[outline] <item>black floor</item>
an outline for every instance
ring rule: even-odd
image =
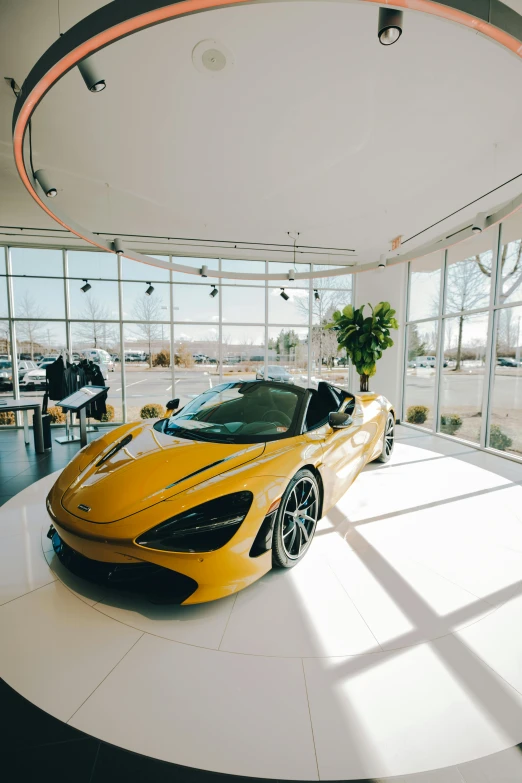
[[[165,783],[169,782],[198,783],[222,783],[230,781],[255,783],[256,779],[217,774],[166,763],[126,751],[93,738],[54,718],[27,701],[0,679],[0,780],[6,783],[34,783],[51,780],[55,783],[102,783],[120,781],[127,783]],[[36,455],[32,442],[28,447],[24,443],[22,430],[2,430],[0,432],[0,505],[36,481],[55,471],[62,469],[79,450],[79,443],[62,445],[54,443],[54,437],[64,433],[60,428],[53,432],[53,445],[51,452],[41,455]],[[91,434],[89,438],[97,438],[99,434]],[[231,753],[235,740],[231,737]],[[260,738],[259,753],[263,752]]]

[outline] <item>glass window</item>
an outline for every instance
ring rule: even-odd
[[[264,362],[264,326],[249,326],[243,327],[223,324],[222,330],[223,374],[224,379],[232,379],[240,373],[243,380],[253,380]]]
[[[0,317],[7,317],[8,315],[7,286],[7,277],[0,272]],[[0,271],[2,268],[2,259],[0,259]]]
[[[337,310],[341,310],[347,305],[352,304],[352,299],[351,290],[339,288],[326,290],[322,289],[313,290],[312,298],[312,320],[313,324],[324,325],[332,321],[333,313]]]
[[[178,395],[173,393],[170,363],[171,352],[170,347],[170,325],[153,323],[125,323],[124,328],[124,352],[126,380],[127,421],[138,421],[142,416],[143,406],[158,405],[164,408],[169,400]]]
[[[347,274],[341,276],[316,278],[312,280],[312,285],[314,289],[328,288],[329,289],[341,289],[347,291],[351,291],[353,287],[353,274]],[[316,265],[313,266],[314,271],[326,271],[330,269],[337,270],[341,267],[334,265]]]
[[[56,359],[59,354],[66,346],[66,329],[65,322],[16,321],[17,352],[19,357],[33,361],[37,363],[37,368],[28,371],[19,382],[21,396],[42,396],[46,388],[45,369],[39,365],[47,359]]]
[[[34,318],[38,319],[47,318],[65,318],[65,300],[63,274],[61,279],[13,277],[14,314],[16,318]]]
[[[436,352],[438,324],[437,320],[415,324],[410,324],[407,328],[407,363],[404,390],[404,407],[406,421],[432,430],[434,426],[434,401],[436,370]]]
[[[269,323],[276,324],[308,324],[309,316],[309,289],[285,288],[285,292],[288,299],[285,300],[281,295],[282,291],[278,288],[272,288],[268,290],[269,304]]]
[[[427,256],[416,260],[410,263],[410,279],[408,320],[412,321],[439,315],[441,274],[443,262],[443,251],[438,251]]]
[[[502,309],[497,316],[496,347],[496,359],[494,371],[494,380],[488,445],[492,448],[522,456],[522,307]]]
[[[122,280],[152,281],[169,282],[170,276],[170,270],[139,262],[123,257],[122,260]],[[169,263],[169,256],[163,256],[151,255],[152,258],[156,258]]]
[[[209,270],[218,270],[219,266],[218,259],[209,259],[185,257],[180,257],[172,256],[172,263],[191,267],[195,269],[200,270],[204,264],[207,266]],[[193,283],[202,283],[207,285],[211,282],[218,282],[218,280],[214,278],[213,280],[194,275],[191,275],[186,273],[173,271],[172,274],[172,279],[174,282]]]
[[[233,287],[222,285],[223,317],[223,322],[264,323],[265,319],[265,288],[249,287],[244,286],[240,287]]]
[[[151,294],[145,293],[151,287],[141,282],[122,282],[123,306],[122,320],[149,321],[170,321],[170,303],[169,284],[159,283],[152,285],[153,290]]]
[[[119,295],[117,282],[93,280],[90,281],[91,289],[85,293],[81,290],[84,284],[77,280],[68,280],[71,319],[97,321],[111,320],[115,321],[119,320]]]
[[[291,328],[279,327],[270,327],[268,331],[268,344],[269,376],[273,376],[275,371],[271,368],[275,367],[285,374],[285,379],[291,379],[295,384],[307,387],[308,341],[308,329],[296,327]]]
[[[493,254],[492,245],[497,232],[490,230],[476,236],[448,250],[445,313],[452,313],[488,307],[490,295]]]
[[[499,299],[500,304],[522,301],[522,212],[518,211],[503,223],[501,229],[501,236],[502,244],[500,252],[501,280]]]
[[[186,322],[194,321],[207,322],[219,322],[219,295],[211,296],[212,291],[214,290],[212,284],[208,283],[205,285],[174,284],[174,320]]]
[[[446,319],[444,327],[444,363],[440,396],[440,412],[439,431],[457,436],[479,444],[481,426],[488,319],[487,315],[478,314]]]
[[[219,328],[218,324],[208,326],[188,324],[183,323],[174,325],[174,334],[175,346],[174,350],[175,366],[175,397],[179,397],[183,405],[205,390],[219,382],[220,359],[219,340]]]
[[[42,277],[63,277],[63,256],[61,250],[34,248],[11,248],[10,251],[13,275],[30,275]]]
[[[100,252],[77,251],[69,250],[67,254],[68,276],[72,278],[86,279],[104,279],[117,280],[117,257],[114,253],[100,251]]]

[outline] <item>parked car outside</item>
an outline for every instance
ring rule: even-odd
[[[518,367],[519,365],[519,361],[518,363],[516,359],[509,357],[497,357],[497,363],[499,366],[506,367]]]
[[[293,383],[293,379],[285,368],[275,365],[269,365],[267,368],[268,371],[266,380],[288,383]],[[256,373],[256,380],[265,380],[264,366],[261,366]]]

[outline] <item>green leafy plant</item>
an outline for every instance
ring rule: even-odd
[[[115,411],[113,406],[109,404],[106,404],[106,413],[102,415],[100,421],[103,422],[109,422],[113,420],[115,415]]]
[[[10,411],[0,411],[0,426],[15,425],[15,413]]]
[[[504,433],[498,425],[492,425],[490,429],[489,444],[490,447],[499,450],[506,450],[512,447],[513,442],[511,438]]]
[[[159,404],[154,403],[148,404],[142,407],[140,412],[140,416],[142,419],[155,418],[161,418],[165,416],[165,410],[163,406]]]
[[[406,418],[407,422],[417,424],[424,424],[427,419],[429,412],[429,408],[425,406],[421,405],[413,406],[408,407],[406,414]]]
[[[50,417],[51,423],[56,424],[66,423],[66,415],[61,407],[55,406],[50,406],[47,411]]]
[[[461,427],[463,422],[461,417],[457,414],[441,414],[440,419],[440,429],[443,433],[452,435],[456,433],[459,428]]]
[[[326,326],[337,333],[337,340],[340,347],[345,349],[360,376],[360,391],[368,391],[369,378],[376,373],[376,363],[382,356],[383,351],[393,345],[393,341],[390,336],[390,329],[398,329],[398,323],[394,317],[396,311],[392,309],[388,302],[380,302],[375,307],[369,306],[372,311],[372,316],[364,317],[364,304],[358,309],[349,304],[341,311],[334,311],[333,316],[333,321]]]

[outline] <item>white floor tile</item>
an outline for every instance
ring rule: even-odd
[[[329,780],[401,775],[448,766],[509,747],[520,739],[522,720],[522,697],[484,666],[452,636],[428,644],[423,644],[395,654],[383,653],[358,658],[308,659],[304,662],[320,777]]]
[[[121,747],[176,763],[229,774],[292,779],[318,779],[302,666],[299,660],[286,660],[229,654],[192,647],[145,635],[73,717],[71,725]]]
[[[204,604],[184,606],[154,605],[145,599],[111,590],[105,592],[104,598],[96,605],[96,609],[106,615],[143,631],[182,643],[213,649],[218,649],[235,600],[235,596]]]
[[[337,546],[337,551],[330,553],[328,559],[334,571],[379,642],[383,649],[396,649],[449,634],[453,629],[476,622],[495,608],[462,588],[421,565],[399,556],[384,556],[374,550],[354,553]]]
[[[107,618],[82,602],[57,581],[0,607],[0,673],[11,687],[42,709],[65,722],[93,691],[140,637],[140,632]]]
[[[320,558],[313,557],[312,549],[303,561],[290,570],[273,570],[253,586],[239,593],[224,635],[220,649],[250,654],[273,656],[310,656],[351,655],[379,648],[376,640],[344,589],[326,563]]]
[[[50,569],[43,555],[41,547],[40,532],[38,526],[21,521],[18,534],[7,536],[0,547],[0,605],[8,602],[57,579]],[[24,514],[24,509],[19,513]]]

